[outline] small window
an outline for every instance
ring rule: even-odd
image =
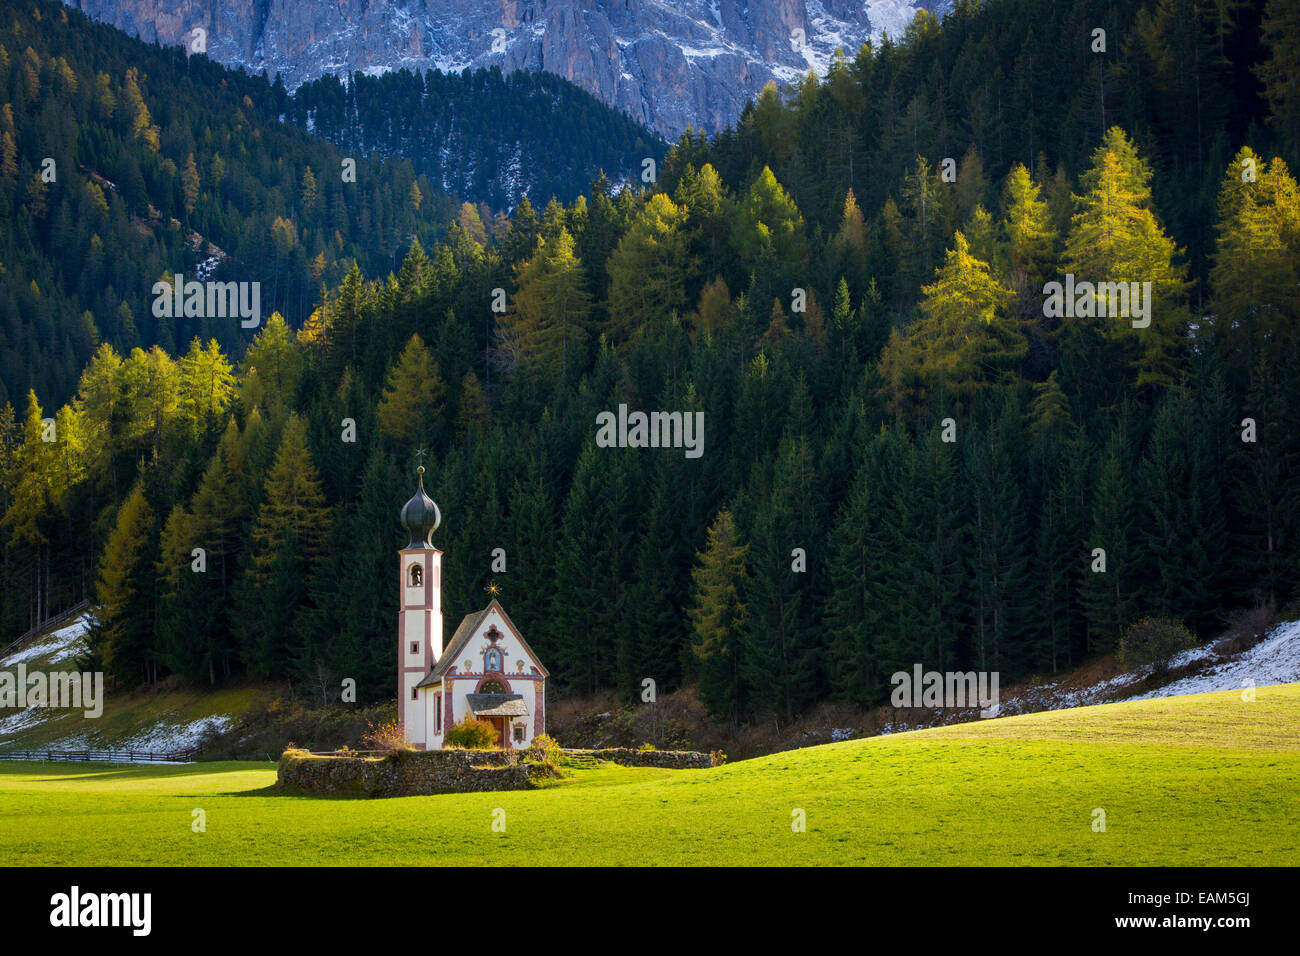
[[[411,693],[411,698],[414,702],[414,700],[418,700],[418,687],[413,687]]]
[[[412,641],[410,644],[410,652],[413,654],[419,654],[419,645],[418,641]]]
[[[409,582],[412,587],[421,586],[423,582],[423,569],[419,563],[410,565]]]
[[[439,694],[434,697],[435,703],[435,720],[436,732],[441,733],[442,729],[441,695]]]
[[[521,744],[524,740],[525,729],[522,724],[516,724],[514,727],[514,741]]]

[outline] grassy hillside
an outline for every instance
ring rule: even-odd
[[[0,765],[0,851],[14,864],[451,864],[712,864],[1295,865],[1300,854],[1300,683],[1259,689],[1253,703],[1232,692],[1116,704],[1023,716],[810,748],[701,771],[665,771],[609,767],[581,771],[540,791],[357,801],[278,796],[272,790],[274,767],[245,762],[158,767]],[[807,833],[791,832],[793,810],[806,811]],[[190,830],[195,807],[206,811],[206,833]],[[1107,812],[1106,832],[1092,831],[1094,808]],[[506,832],[492,832],[493,811],[505,810]]]

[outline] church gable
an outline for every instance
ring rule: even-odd
[[[454,642],[435,669],[437,676],[464,674],[501,674],[506,678],[547,677],[548,673],[500,604],[494,600],[480,613],[462,642]]]

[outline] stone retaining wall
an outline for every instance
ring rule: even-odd
[[[553,774],[548,766],[523,761],[523,752],[441,750],[401,752],[379,757],[314,756],[305,751],[284,752],[278,764],[277,786],[284,791],[333,796],[381,797],[530,789],[535,777]]]
[[[591,750],[564,749],[563,753],[579,756],[584,756],[630,766],[652,767],[672,769],[702,769],[719,765],[725,761],[725,756],[719,752],[711,753],[679,751],[640,750],[628,748],[604,748]]]

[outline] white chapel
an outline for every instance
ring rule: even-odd
[[[441,554],[430,538],[441,522],[439,509],[423,488],[424,467],[419,467],[419,488],[401,510],[401,520],[410,540],[400,551],[398,646],[398,710],[406,741],[418,749],[441,749],[447,729],[471,714],[495,726],[498,747],[527,748],[535,736],[545,732],[545,683],[548,673],[495,597],[482,610],[466,615],[445,647],[441,606]]]

